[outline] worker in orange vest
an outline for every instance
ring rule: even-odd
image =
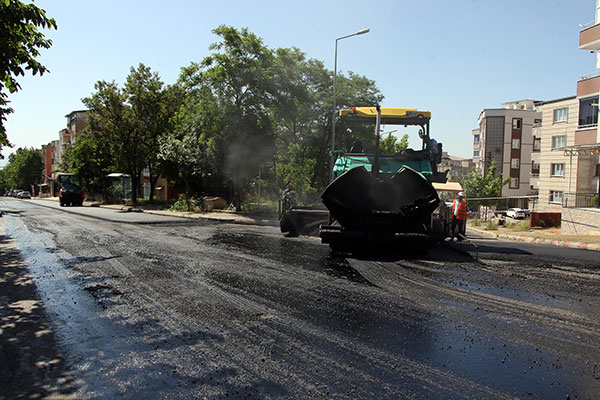
[[[458,198],[453,201],[451,212],[452,212],[451,235],[452,239],[456,237],[459,241],[462,241],[462,237],[465,232],[465,227],[467,215],[467,203],[464,197],[464,192],[458,192]]]

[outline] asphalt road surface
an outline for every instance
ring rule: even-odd
[[[209,398],[512,399],[597,399],[600,394],[600,253],[472,237],[473,243],[445,243],[427,252],[413,251],[412,245],[389,254],[334,255],[316,238],[284,238],[275,227],[247,226],[137,214],[133,216],[99,208],[54,208],[27,201],[0,199],[7,236],[13,238],[30,272],[41,300],[61,358],[58,386],[68,386],[65,397],[102,399],[125,398],[163,399]],[[0,393],[9,399],[33,390],[12,385],[11,392]]]

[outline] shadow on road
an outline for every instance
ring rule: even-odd
[[[63,355],[57,347],[55,335],[49,323],[43,306],[26,266],[23,262],[18,251],[13,247],[7,236],[0,235],[0,312],[0,318],[2,322],[0,333],[0,398],[70,398],[77,388],[74,377],[68,372]]]

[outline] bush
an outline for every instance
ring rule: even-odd
[[[194,197],[188,197],[184,194],[180,194],[178,200],[170,207],[170,211],[202,211],[202,200]]]
[[[507,228],[512,230],[519,231],[527,231],[531,228],[529,219],[526,219],[526,220],[518,222],[512,222],[507,225]]]
[[[472,226],[479,227],[483,224],[482,223],[480,219],[478,218],[473,218],[471,222]]]
[[[497,230],[498,228],[497,224],[493,221],[488,221],[486,226],[485,229],[488,230]]]

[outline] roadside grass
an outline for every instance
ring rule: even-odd
[[[531,228],[529,219],[526,219],[521,221],[515,222],[507,222],[505,225],[505,229],[514,231],[521,232],[529,231]]]
[[[517,236],[530,237],[552,240],[600,244],[600,235],[564,235],[560,233],[560,228],[531,228],[529,219],[518,221],[514,221],[506,222],[505,225],[499,225],[494,221],[483,221],[474,219],[470,221],[470,225],[474,228],[497,231],[500,233],[508,234]]]
[[[595,243],[600,243],[600,235],[563,235],[556,233],[552,233],[544,232],[544,230],[538,230],[530,232],[521,232],[516,234],[523,236],[540,238],[552,240],[556,240],[574,242]]]

